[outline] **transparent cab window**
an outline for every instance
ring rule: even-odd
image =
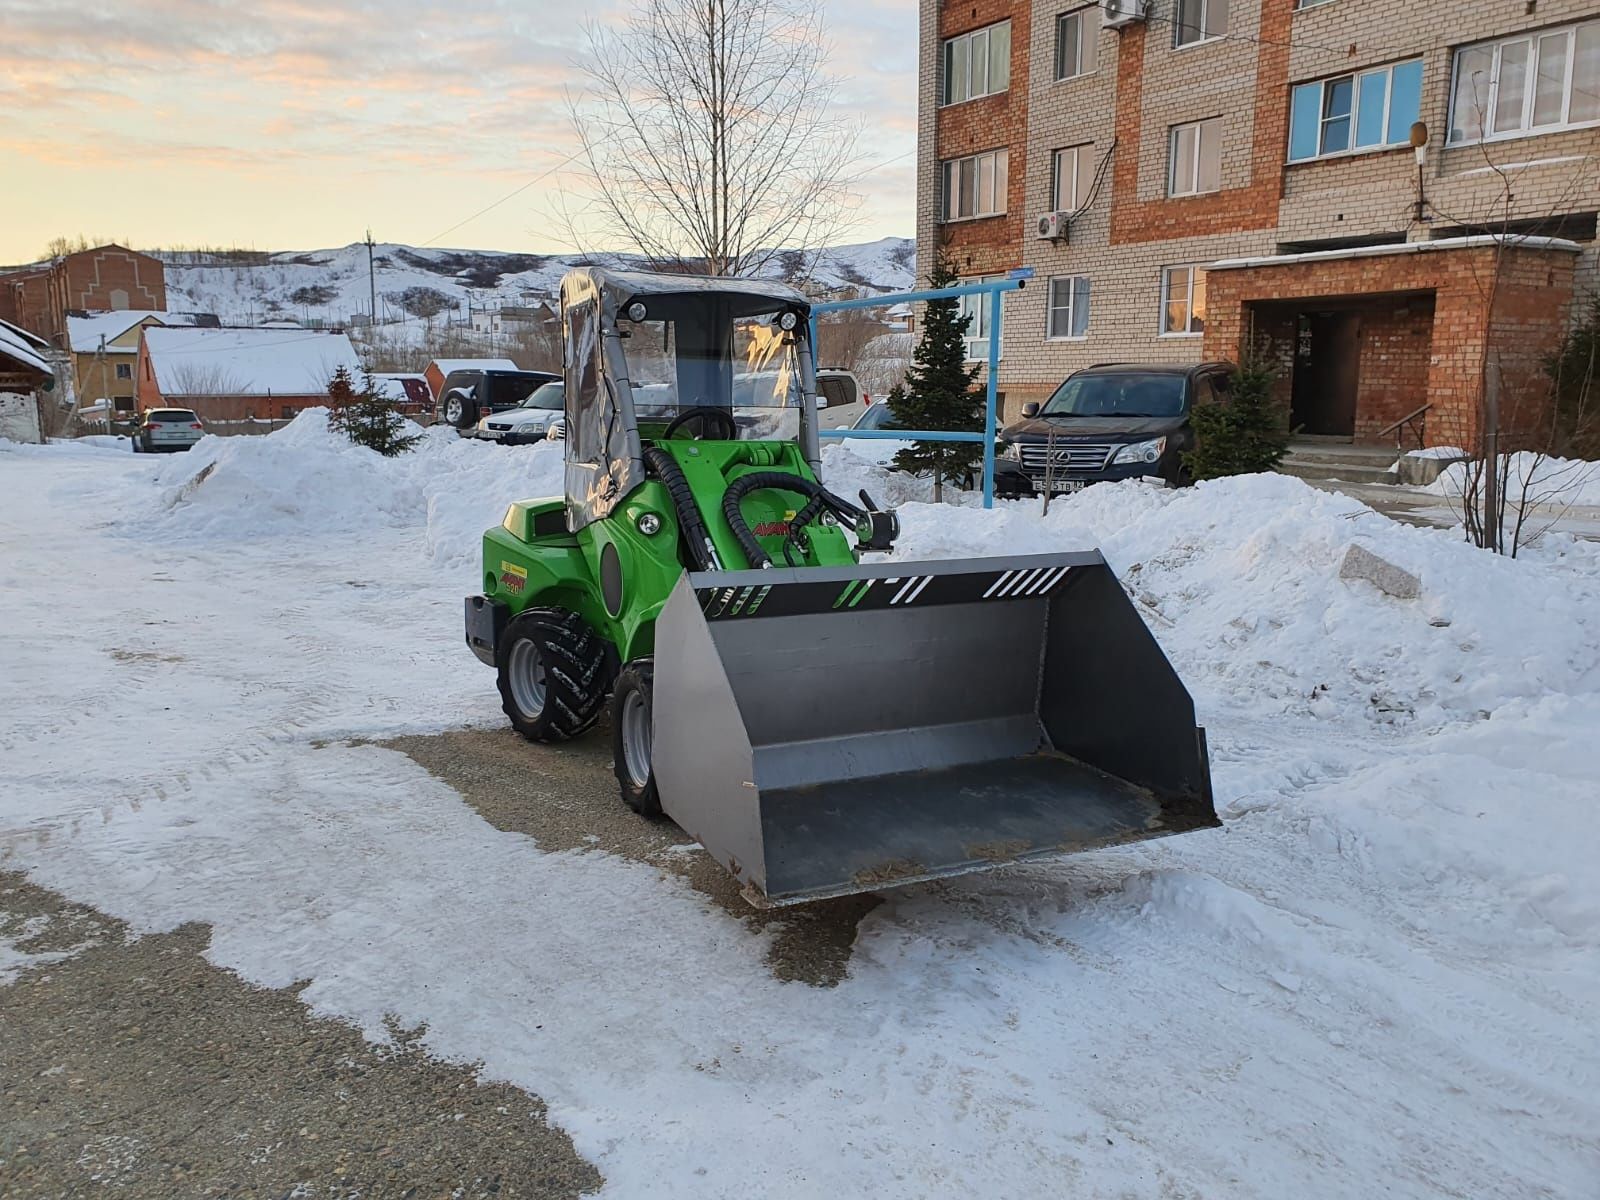
[[[799,436],[800,375],[798,338],[779,329],[775,313],[733,319],[721,335],[722,346],[694,345],[687,336],[681,340],[675,322],[667,320],[619,321],[619,328],[626,336],[624,344],[636,418],[644,425],[668,422],[683,412],[699,407],[728,409],[730,402],[741,439],[793,439]]]

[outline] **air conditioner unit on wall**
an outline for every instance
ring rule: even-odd
[[[1036,237],[1040,240],[1046,240],[1056,242],[1064,242],[1068,240],[1069,224],[1072,213],[1061,211],[1042,213],[1036,220]]]
[[[1100,0],[1103,26],[1109,28],[1119,28],[1144,19],[1148,14],[1148,0]]]

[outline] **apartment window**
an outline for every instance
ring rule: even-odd
[[[1081,145],[1054,151],[1052,158],[1051,202],[1056,211],[1077,212],[1087,203],[1093,171],[1090,159],[1091,145]]]
[[[1047,336],[1051,340],[1080,339],[1087,335],[1090,306],[1090,279],[1084,276],[1050,278],[1049,282]]]
[[[1292,89],[1289,160],[1293,162],[1381,147],[1408,144],[1411,125],[1419,119],[1423,72],[1421,59],[1297,86]]]
[[[1010,20],[946,40],[943,49],[943,104],[947,105],[1008,90],[1011,48]]]
[[[1198,335],[1204,332],[1206,273],[1203,269],[1192,266],[1176,266],[1164,269],[1162,279],[1162,304],[1161,335],[1166,336],[1183,336]]]
[[[1008,179],[1008,150],[1003,149],[943,162],[944,220],[951,221],[1002,214],[1006,211]]]
[[[1323,4],[1331,2],[1331,0],[1296,0],[1295,7],[1296,10],[1303,10],[1317,7]]]
[[[115,368],[117,380],[131,380],[133,375],[132,368],[132,364],[126,363],[118,363]]]
[[[1228,0],[1178,0],[1176,20],[1174,24],[1174,46],[1181,47],[1223,37],[1227,31]]]
[[[1181,196],[1219,191],[1220,185],[1221,118],[1213,118],[1172,127],[1169,148],[1169,195]]]
[[[1459,49],[1455,55],[1449,142],[1460,143],[1585,126],[1600,121],[1600,20]]]
[[[991,331],[990,324],[992,297],[986,294],[964,296],[960,298],[960,314],[970,318],[966,331],[966,357],[968,361],[987,361],[991,332],[998,338],[1002,336],[998,328]],[[1005,277],[1004,275],[987,275],[965,279],[966,283],[984,282]],[[1003,343],[1000,350],[1003,356]]]
[[[1097,6],[1059,15],[1056,21],[1055,75],[1057,81],[1091,73],[1096,70],[1099,27],[1099,10]]]

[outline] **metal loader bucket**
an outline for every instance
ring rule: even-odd
[[[754,905],[785,904],[976,870],[1032,856],[1079,851],[1216,825],[1203,732],[1196,727],[1192,700],[1098,551],[1009,558],[685,574],[656,624],[653,761],[664,811],[739,878]]]

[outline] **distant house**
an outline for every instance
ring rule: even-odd
[[[116,245],[105,245],[0,274],[0,318],[31,329],[61,350],[67,348],[69,311],[75,310],[138,310],[164,312],[167,305],[163,263],[159,259]]]
[[[378,386],[380,393],[397,404],[401,410],[409,415],[424,415],[432,410],[434,398],[425,375],[409,373],[374,373],[373,380]]]
[[[37,396],[54,385],[54,372],[48,358],[50,347],[44,340],[11,323],[0,319],[0,436],[14,441],[39,442],[45,432]]]
[[[424,374],[434,399],[437,400],[442,391],[445,378],[452,372],[458,370],[520,370],[514,361],[504,358],[465,358],[461,359],[436,359],[430,362],[425,369]]]
[[[153,325],[190,325],[198,323],[193,315],[144,310],[74,312],[67,315],[67,347],[70,351],[80,410],[92,406],[97,410],[126,415],[134,410],[137,390],[134,375],[142,328]]]
[[[250,328],[173,328],[150,325],[142,327],[135,371],[139,409],[168,406],[194,409],[215,433],[252,432],[292,418],[303,409],[328,403],[328,381],[341,365],[359,379],[362,365],[344,332]]]

